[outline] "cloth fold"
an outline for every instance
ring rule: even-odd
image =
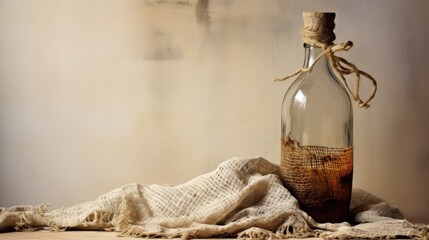
[[[55,231],[73,229],[117,231],[121,236],[178,238],[189,238],[228,237],[251,238],[297,238],[312,237],[335,238],[392,238],[397,237],[428,238],[428,225],[419,225],[408,222],[399,210],[376,196],[359,189],[353,191],[350,212],[350,223],[317,223],[306,213],[299,208],[299,203],[282,184],[278,176],[279,166],[261,158],[244,158],[236,157],[223,162],[213,171],[199,176],[181,185],[173,186],[130,184],[107,193],[94,200],[70,207],[48,211],[46,206],[16,206],[9,208],[0,208],[0,231],[19,230],[35,230],[39,228],[48,228]]]

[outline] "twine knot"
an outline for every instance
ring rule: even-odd
[[[346,90],[353,98],[358,108],[369,108],[369,103],[375,96],[377,89],[377,82],[371,75],[359,69],[353,64],[341,57],[335,55],[336,52],[350,50],[353,46],[353,41],[348,41],[338,44],[333,44],[332,41],[335,40],[335,36],[333,32],[335,13],[314,13],[304,12],[304,29],[301,31],[303,40],[306,43],[323,49],[322,53],[316,57],[313,64],[308,68],[301,68],[283,78],[278,78],[274,81],[283,81],[302,73],[309,72],[320,58],[325,55],[328,59],[331,66],[339,76]],[[371,95],[366,100],[362,100],[359,94],[362,75],[372,83],[373,87]],[[354,88],[354,92],[351,91],[345,77],[347,75],[351,75],[355,74]]]

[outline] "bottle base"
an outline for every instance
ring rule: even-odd
[[[282,141],[282,158],[280,164],[280,174],[284,185],[297,199],[300,205],[301,209],[305,211],[318,222],[342,222],[347,220],[351,196],[353,172],[353,148],[334,148],[318,146],[300,146],[299,143],[289,137]]]

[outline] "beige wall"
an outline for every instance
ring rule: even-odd
[[[305,10],[337,11],[337,41],[354,40],[355,46],[346,56],[363,69],[373,74],[379,82],[379,91],[370,110],[355,109],[355,185],[375,193],[401,208],[409,219],[429,222],[429,125],[429,80],[428,55],[429,43],[427,1],[380,0],[376,1],[322,1],[240,0],[104,1],[99,0],[49,1],[0,0],[0,205],[52,203],[53,207],[65,206],[92,199],[105,192],[130,182],[169,184],[178,184],[213,169],[220,162],[233,156],[262,156],[273,162],[279,162],[280,108],[283,95],[290,83],[274,83],[273,77],[285,75],[303,64],[303,51],[299,32],[302,25],[301,12]]]

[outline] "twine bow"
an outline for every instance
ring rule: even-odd
[[[340,44],[331,45],[327,46],[323,45],[321,46],[324,50],[314,61],[314,63],[308,68],[301,68],[283,78],[278,78],[274,81],[283,81],[293,77],[299,74],[307,72],[311,70],[316,62],[324,55],[326,55],[332,67],[338,74],[343,84],[347,91],[353,98],[356,103],[357,107],[362,108],[367,108],[370,106],[369,103],[374,97],[376,93],[377,89],[377,82],[372,76],[365,72],[359,69],[353,64],[343,58],[337,56],[333,53],[340,51],[348,51],[353,45],[352,41],[347,41]],[[365,77],[372,83],[373,87],[371,95],[364,101],[360,97],[359,92],[360,90],[361,76]],[[345,76],[355,74],[354,92],[351,91],[349,86],[347,83]]]

